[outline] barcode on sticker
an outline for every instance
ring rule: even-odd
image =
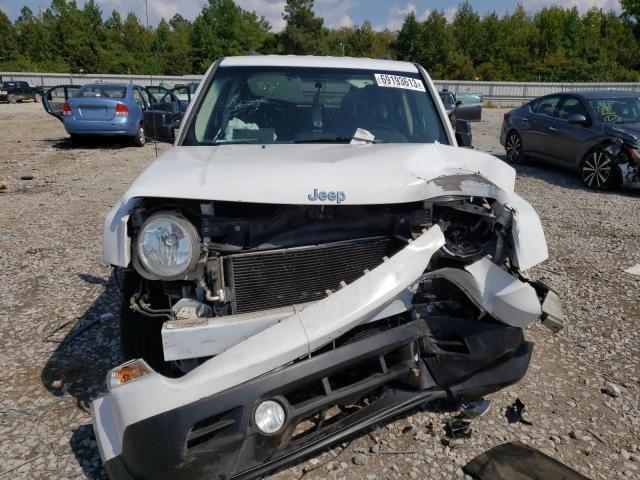
[[[425,92],[426,90],[421,80],[409,77],[389,74],[380,74],[376,73],[375,78],[378,86],[385,87],[408,89]]]

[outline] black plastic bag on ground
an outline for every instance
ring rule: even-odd
[[[511,442],[494,447],[475,458],[462,468],[465,473],[477,479],[484,480],[589,480],[589,479],[563,464],[539,451],[529,447],[519,442]]]

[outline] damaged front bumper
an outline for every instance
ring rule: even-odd
[[[440,276],[464,291],[477,306],[496,320],[487,322],[444,316],[428,316],[412,308],[379,320],[380,313],[415,289],[435,252],[445,243],[440,227],[435,226],[381,265],[340,290],[236,344],[179,379],[170,379],[154,373],[112,389],[92,403],[93,422],[102,458],[111,478],[222,478],[258,476],[418,404],[441,398],[474,399],[516,382],[526,373],[533,345],[524,340],[522,327],[545,315],[538,290],[483,260],[457,272],[440,271]],[[257,428],[253,416],[258,405],[265,400],[275,400],[285,411],[285,423],[275,434],[264,434]]]
[[[125,429],[121,453],[104,462],[110,478],[151,478],[155,479],[256,477],[309,454],[366,427],[391,417],[421,403],[446,398],[477,398],[518,381],[526,373],[533,345],[524,341],[522,330],[512,327],[445,318],[433,317],[426,322],[419,320],[411,321],[320,354],[224,391],[130,425]],[[253,419],[256,407],[264,400],[274,400],[284,407],[287,421],[277,434],[267,435],[259,431]],[[99,442],[103,443],[111,408],[110,398],[106,396],[94,402],[93,411]],[[469,346],[466,352],[450,351],[451,334],[467,330],[460,341]],[[440,357],[423,357],[431,341],[443,348]],[[360,398],[367,398],[366,406],[351,406]],[[496,345],[496,349],[486,350],[485,344]]]

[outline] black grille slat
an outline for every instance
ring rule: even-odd
[[[383,257],[391,253],[392,242],[390,238],[377,237],[349,242],[344,242],[299,248],[300,247],[262,252],[229,255],[225,261],[228,283],[235,295],[234,308],[235,313],[242,313],[319,300],[326,296],[326,289],[334,290],[339,288],[341,280],[350,283],[362,276],[364,269],[372,269],[382,263]]]

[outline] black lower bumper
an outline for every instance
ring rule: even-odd
[[[274,470],[347,437],[361,429],[378,423],[420,404],[443,398],[458,399],[477,398],[516,382],[527,372],[533,344],[524,341],[522,330],[504,325],[442,317],[434,317],[424,320],[387,322],[372,333],[371,328],[354,331],[337,345],[330,345],[314,356],[220,393],[129,426],[124,433],[122,454],[104,464],[111,479],[196,479],[253,478]],[[266,436],[255,427],[253,417],[256,406],[265,399],[277,400],[286,411],[286,423],[278,433]]]

